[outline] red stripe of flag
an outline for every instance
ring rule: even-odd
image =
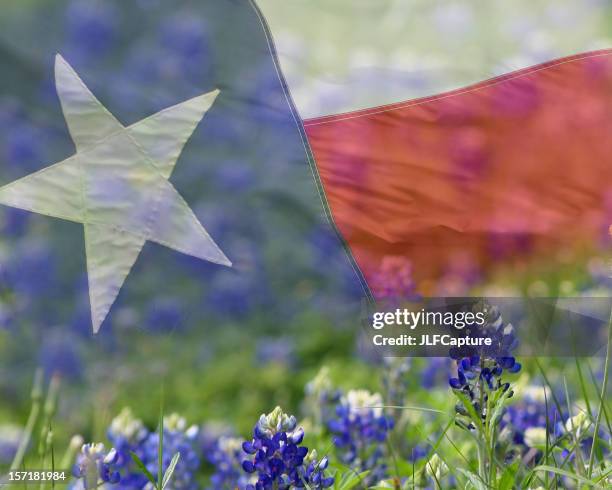
[[[484,278],[498,262],[524,268],[535,258],[555,258],[559,253],[601,245],[612,219],[612,49],[560,59],[440,95],[366,110],[308,120],[304,124],[333,218],[375,296],[384,296],[390,283],[405,280],[406,268],[396,267],[397,263],[409,264],[411,277],[425,294],[434,291],[436,282],[457,264],[466,264]],[[386,267],[390,276],[384,282],[377,279]]]

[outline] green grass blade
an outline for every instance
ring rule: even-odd
[[[173,457],[163,477],[163,480],[161,485],[161,489],[164,490],[169,482],[172,476],[179,461],[180,457],[180,452],[177,452]]]
[[[598,401],[602,400],[599,386],[596,379],[595,375],[592,370],[589,364],[589,373],[598,398]],[[605,403],[602,405],[604,418],[608,429],[608,432],[612,434],[612,424],[608,415],[608,410]]]
[[[136,465],[140,470],[154,486],[155,487],[157,487],[157,483],[154,476],[148,470],[145,465],[140,459],[134,452],[130,451],[130,455],[132,459]]]
[[[158,458],[158,478],[156,488],[160,490],[162,483],[164,470],[163,467],[163,450],[164,428],[163,403],[163,389],[160,403],[160,407],[159,424],[158,423],[159,431]]]
[[[545,372],[537,357],[534,360],[545,382],[546,386],[548,386],[550,390],[551,396],[560,416],[563,414],[563,410],[559,401],[555,393],[554,388],[548,379]]]
[[[606,356],[604,366],[604,374],[601,391],[601,397],[595,422],[594,431],[588,466],[588,476],[591,477],[594,463],[595,453],[597,443],[599,427],[600,427],[604,406],[604,400],[606,399],[610,360],[612,344],[612,311],[611,309],[610,318],[608,324],[608,334],[606,352]]]
[[[542,465],[533,469],[534,472],[542,471],[551,472],[574,480],[590,487],[594,487],[597,483],[594,481],[583,477],[572,472],[555,467],[551,466]]]
[[[483,482],[480,476],[470,471],[460,468],[457,470],[462,473],[468,480],[475,489],[480,490],[487,490],[487,486],[485,482]]]
[[[549,450],[550,452],[549,444],[550,430],[549,409],[548,398],[545,386],[543,389],[545,405],[546,438],[545,442],[544,465],[548,465],[549,459]],[[547,472],[545,474],[545,488],[548,489],[549,487],[549,476]]]
[[[582,395],[585,401],[587,412],[592,419],[593,415],[592,409],[591,407],[588,393],[584,379],[581,367],[580,368],[580,363],[577,357],[575,357],[575,361],[579,384],[581,389]]]
[[[14,458],[9,469],[12,471],[20,469],[22,466],[26,452],[30,443],[31,437],[42,408],[43,384],[43,371],[39,367],[35,374],[31,396],[32,404],[30,413],[17,450]]]

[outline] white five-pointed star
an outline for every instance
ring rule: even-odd
[[[232,264],[208,234],[187,204],[168,180],[184,145],[218,94],[218,90],[199,96],[163,110],[128,127],[124,127],[95,97],[63,58],[57,54],[55,65],[56,88],[69,130],[76,147],[76,153],[67,159],[0,188],[0,203],[34,212],[83,224],[84,228],[92,322],[94,333],[98,331],[145,242],[149,240],[190,255],[227,266]]]

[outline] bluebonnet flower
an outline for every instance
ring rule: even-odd
[[[524,431],[523,436],[523,441],[525,445],[529,448],[543,449],[546,445],[547,432],[545,428],[541,427],[529,427]]]
[[[385,399],[388,412],[391,416],[395,424],[396,434],[403,434],[407,428],[412,422],[409,412],[402,409],[405,404],[409,386],[408,379],[406,375],[410,370],[412,366],[412,359],[408,358],[394,357],[384,357],[383,362],[384,366],[383,371],[382,382],[385,392]],[[409,461],[416,461],[426,456],[429,452],[429,448],[425,445],[414,444],[407,437],[399,437],[394,442],[398,452],[406,455]]]
[[[501,390],[505,392],[510,390],[508,396],[512,396],[513,392],[510,388],[510,383],[504,382],[501,377],[505,369],[512,373],[516,372],[520,369],[520,365],[513,357],[495,358],[472,356],[457,361],[457,377],[450,378],[449,383],[452,388],[467,395],[476,412],[482,419],[486,419],[487,414],[486,407],[490,392]],[[468,415],[467,409],[459,402],[456,406],[456,411],[461,415]],[[469,424],[467,428],[474,429],[473,424]]]
[[[4,136],[5,140],[5,145],[4,150],[6,161],[9,165],[13,166],[20,176],[39,169],[41,164],[44,163],[43,155],[44,151],[43,145],[44,141],[44,136],[42,131],[28,120],[21,119],[7,129]]]
[[[30,239],[21,242],[18,248],[19,254],[11,260],[4,272],[10,288],[12,289],[25,300],[31,296],[35,296],[42,292],[49,291],[56,282],[56,269],[55,258],[47,245],[42,242]]]
[[[291,130],[291,120],[286,110],[282,86],[277,75],[268,60],[263,60],[257,65],[249,68],[237,81],[236,88],[248,103],[249,118],[263,127],[277,131],[283,135],[288,135]],[[286,151],[286,146],[278,148],[279,151]],[[261,142],[265,145],[269,140]]]
[[[207,295],[207,300],[211,308],[221,316],[235,318],[241,318],[245,316],[256,306],[258,294],[256,291],[253,278],[246,278],[230,271],[230,273],[222,273],[216,275],[212,286]]]
[[[383,360],[384,367],[383,372],[382,383],[385,390],[386,398],[386,404],[390,406],[399,407],[403,406],[407,392],[408,386],[408,382],[406,374],[410,369],[412,364],[410,358],[392,357],[385,357]],[[401,409],[397,408],[392,410],[395,418],[400,415]]]
[[[588,262],[588,271],[592,281],[596,287],[600,287],[603,291],[604,290],[612,285],[612,279],[610,276],[610,270],[609,266],[605,260],[601,257],[592,257]]]
[[[452,360],[447,357],[435,357],[431,358],[428,358],[424,360],[425,365],[421,372],[421,386],[426,389],[431,389],[438,385],[438,384],[446,386],[452,366]]]
[[[583,454],[588,456],[592,445],[594,433],[593,421],[590,415],[583,409],[579,408],[577,414],[566,419],[564,423],[559,423],[557,431],[560,437],[565,436],[569,443],[569,448],[564,449],[563,453],[564,457],[569,456],[572,461],[576,455],[572,450],[582,451]],[[598,441],[604,441],[604,444],[600,444],[604,457],[609,453],[609,445],[610,435],[600,428],[598,435]]]
[[[311,480],[315,488],[327,488],[333,484],[333,479],[326,478],[323,473],[328,461],[324,460],[317,463],[310,461],[304,462],[309,450],[305,446],[300,445],[304,436],[304,431],[300,428],[296,429],[297,423],[295,417],[285,414],[280,407],[276,407],[272,412],[267,415],[263,414],[254,428],[252,440],[244,442],[243,450],[252,457],[243,461],[243,469],[250,474],[258,474],[256,483],[247,485],[246,490],[269,490],[273,489],[286,490],[293,488],[304,488],[306,479]]]
[[[485,382],[487,387],[491,390],[496,390],[502,388],[506,391],[509,387],[509,383],[502,383],[501,376],[505,370],[510,373],[517,373],[522,366],[512,357],[489,358],[476,355],[477,356],[467,357],[457,360],[457,377],[450,378],[449,383],[453,389],[462,390],[468,392],[474,380]]]
[[[510,383],[502,381],[503,372],[516,373],[520,371],[521,365],[510,353],[517,345],[514,329],[511,324],[505,324],[498,309],[485,303],[474,307],[485,314],[485,323],[481,326],[476,325],[466,327],[467,335],[474,337],[487,337],[493,339],[492,346],[464,347],[451,349],[451,357],[455,359],[457,364],[457,376],[449,379],[451,388],[466,395],[478,415],[484,420],[487,416],[486,405],[491,392],[501,390],[508,393],[508,397],[512,396],[513,392],[510,388]],[[456,406],[456,411],[461,415],[468,415],[467,410],[460,401]],[[473,429],[474,425],[470,422],[464,426],[469,429]],[[461,425],[463,421],[456,422]]]
[[[27,227],[31,213],[15,208],[8,207],[2,210],[2,223],[1,228],[4,233],[8,235],[19,235],[23,234]]]
[[[587,433],[592,424],[592,422],[590,418],[584,411],[580,411],[577,415],[567,419],[564,425],[565,431],[572,436],[575,440],[579,440],[583,438]]]
[[[410,448],[407,460],[411,462],[415,462],[424,457],[428,455],[430,449],[427,445],[423,444],[417,444]]]
[[[558,433],[559,424],[562,420],[562,415],[559,414],[550,394],[545,388],[533,386],[529,386],[524,389],[522,399],[516,403],[509,406],[501,421],[500,426],[502,429],[507,428],[511,431],[514,444],[524,448],[532,446],[526,442],[525,437],[526,433],[531,429],[546,429],[547,423],[551,433]]]
[[[255,483],[256,479],[254,476],[246,475],[242,467],[242,462],[245,455],[242,448],[243,440],[235,437],[226,437],[224,436],[219,438],[213,448],[207,453],[209,461],[214,467],[214,472],[211,476],[210,481],[211,485],[209,490],[233,490],[237,488],[244,489],[249,484]]]
[[[89,1],[72,1],[66,12],[66,29],[68,46],[69,50],[74,50],[75,54],[90,55],[100,55],[106,52],[111,46],[116,36],[117,21],[119,12],[113,8],[109,2]]]
[[[343,462],[360,472],[370,470],[364,481],[365,485],[371,485],[385,478],[387,468],[383,458],[385,454],[385,441],[389,430],[393,428],[393,419],[385,415],[383,411],[383,400],[381,395],[377,393],[373,394],[366,390],[352,390],[342,397],[336,408],[337,418],[331,420],[328,425],[329,429],[335,436],[334,441]]]
[[[308,488],[314,490],[322,489],[331,487],[334,483],[334,477],[325,477],[325,471],[329,464],[329,459],[326,457],[319,459],[316,450],[312,450],[305,458],[305,466],[299,469],[298,468],[299,480],[303,485],[295,485],[299,488]]]
[[[85,490],[97,488],[104,483],[115,484],[120,481],[120,475],[116,468],[118,454],[114,448],[106,452],[104,444],[99,443],[93,444],[84,444],[73,468],[73,476],[80,479]]]
[[[512,358],[512,352],[518,347],[518,341],[514,327],[511,323],[504,323],[501,313],[497,307],[489,304],[485,301],[478,301],[473,308],[473,312],[480,312],[484,314],[484,324],[482,325],[475,323],[466,326],[463,330],[466,336],[474,338],[491,338],[491,345],[473,346],[466,346],[459,348],[452,348],[450,351],[450,358],[457,360],[478,356],[484,358],[499,359],[503,368],[517,373],[520,369],[520,364],[516,365],[515,364],[509,365],[510,360],[500,361],[505,358]]]
[[[175,61],[175,68],[165,68],[172,70],[173,76],[184,78],[186,77],[195,82],[201,83],[202,79],[207,75],[211,75],[213,59],[208,30],[206,23],[202,20],[202,16],[194,16],[190,11],[184,11],[164,19],[160,29],[160,45],[168,51],[166,55],[158,57],[160,63],[168,60]]]
[[[23,430],[19,427],[15,425],[6,424],[0,426],[0,464],[6,464],[11,462],[17,450],[22,434]]]
[[[241,319],[255,309],[260,309],[273,303],[269,285],[266,280],[265,259],[261,254],[261,250],[253,247],[252,243],[258,241],[253,238],[258,236],[258,232],[242,222],[232,213],[222,212],[217,208],[206,206],[206,209],[202,208],[202,221],[207,223],[207,228],[216,239],[227,244],[227,254],[235,264],[233,269],[225,271],[220,270],[201,260],[191,258],[183,254],[177,254],[177,262],[189,269],[190,273],[205,278],[210,287],[204,294],[204,301],[203,306],[210,312],[224,318]],[[240,229],[243,236],[239,237],[235,234]],[[252,237],[250,244],[244,237]],[[253,219],[251,225],[257,222]]]
[[[312,380],[305,385],[305,393],[304,408],[308,416],[312,417],[315,427],[319,430],[326,428],[329,422],[334,416],[334,409],[341,396],[340,390],[335,389],[331,380],[330,375],[329,368],[323,366]]]
[[[340,279],[342,290],[345,296],[344,301],[357,301],[363,298],[364,288],[359,277],[355,272],[346,259],[346,256],[342,256],[343,261],[340,265],[340,269],[338,276]]]
[[[65,378],[73,380],[77,380],[82,378],[83,368],[83,363],[77,345],[73,342],[66,342],[65,335],[58,329],[54,328],[47,330],[45,337],[41,344],[38,356],[38,363],[44,370],[47,375],[58,374]]]
[[[150,455],[146,454],[142,445],[150,434],[143,424],[141,420],[136,419],[129,408],[124,408],[112,421],[107,431],[107,437],[117,451],[117,458],[116,465],[122,476],[121,483],[121,487],[125,489],[142,489],[147,483],[147,478],[135,464],[132,459],[130,453],[133,452],[139,457],[141,461],[145,462]]]
[[[198,439],[201,452],[205,455],[210,453],[215,450],[219,439],[223,437],[232,437],[236,434],[234,428],[230,425],[221,421],[207,421],[200,427]]]
[[[213,88],[213,58],[207,26],[202,16],[194,15],[191,10],[183,9],[175,13],[159,17],[159,25],[154,26],[155,36],[144,42],[131,44],[124,60],[124,70],[118,81],[118,86],[112,88],[115,94],[127,102],[131,111],[141,115],[144,107],[154,111],[175,103],[184,98],[195,95],[194,90],[200,93],[203,87]]]
[[[171,331],[178,327],[182,324],[183,316],[183,308],[181,302],[175,298],[161,297],[151,303],[146,316],[146,325],[148,330],[155,332],[166,332]]]
[[[0,128],[3,132],[15,125],[19,121],[22,116],[21,112],[22,112],[19,102],[16,99],[7,97],[6,96],[0,99]]]
[[[320,224],[313,227],[313,229],[309,231],[308,237],[308,241],[312,246],[314,258],[314,263],[318,266],[329,266],[329,258],[336,256],[343,251],[342,244],[337,235],[329,225],[324,225]]]
[[[197,426],[187,426],[184,418],[175,413],[164,417],[164,434],[162,460],[163,467],[167,469],[175,453],[180,453],[180,458],[172,477],[172,488],[176,490],[190,490],[197,489],[196,473],[200,465],[200,459],[196,446],[198,431]],[[143,448],[145,452],[145,465],[152,474],[157,474],[158,466],[159,437],[157,433],[151,433],[145,442]]]
[[[12,298],[2,298],[2,291],[0,288],[0,330],[5,329],[7,330],[13,326],[14,326],[15,313],[15,309],[12,303]],[[0,278],[1,276],[1,269],[0,271]]]
[[[561,461],[570,462],[578,468],[588,468],[587,463],[590,457],[594,439],[594,421],[589,413],[583,407],[577,406],[578,411],[576,415],[569,417],[563,422],[557,424],[555,434],[557,438],[554,442],[558,447],[562,448],[560,456]],[[609,432],[600,426],[597,437],[597,444],[595,452],[596,456],[594,468],[597,467],[602,470],[605,466],[605,462],[609,461],[612,438]],[[562,477],[562,484],[568,488],[574,483],[565,477]]]

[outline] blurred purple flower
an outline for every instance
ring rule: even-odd
[[[31,213],[16,208],[4,207],[1,212],[2,220],[1,218],[2,226],[1,228],[4,233],[10,235],[18,235],[23,234],[27,227]]]
[[[11,257],[11,261],[0,265],[7,281],[7,286],[16,292],[29,296],[37,295],[39,293],[49,290],[55,281],[55,275],[56,269],[55,258],[48,248],[41,242],[31,240],[21,242],[19,246],[15,248],[16,252],[16,256]]]
[[[206,24],[200,16],[194,16],[192,12],[184,11],[165,19],[161,27],[160,34],[160,43],[167,48],[188,59],[191,59],[210,56],[209,49],[209,37]]]
[[[13,166],[20,175],[24,175],[38,169],[44,162],[42,145],[43,141],[42,135],[40,130],[28,122],[24,121],[20,121],[8,129],[5,133],[5,146],[4,150],[6,160],[9,165]]]
[[[364,390],[350,390],[340,401],[336,408],[336,418],[331,419],[328,423],[328,427],[334,436],[334,443],[338,449],[339,455],[342,461],[358,472],[371,471],[364,479],[366,486],[373,485],[386,477],[387,467],[384,461],[387,433],[394,427],[394,420],[384,414],[383,407],[384,403],[381,395]]]
[[[528,429],[537,428],[546,428],[548,419],[548,426],[550,430],[551,440],[555,438],[554,434],[561,435],[560,429],[565,419],[563,414],[559,414],[549,389],[548,388],[533,386],[528,386],[524,389],[522,398],[515,403],[509,406],[500,423],[501,428],[508,427],[512,432],[514,443],[525,447],[525,433]]]
[[[233,427],[225,422],[217,421],[212,421],[204,423],[200,428],[198,440],[203,454],[207,454],[214,450],[219,438],[224,437],[230,437],[235,435],[235,431]]]
[[[187,426],[185,419],[177,414],[170,414],[164,418],[164,432],[162,456],[163,466],[167,468],[176,453],[180,453],[180,459],[173,474],[172,483],[172,488],[176,490],[194,490],[199,488],[196,478],[197,471],[200,466],[200,456],[196,448],[198,430],[197,426]],[[147,469],[153,474],[157,473],[158,461],[159,437],[158,433],[151,433],[143,444]]]
[[[110,2],[103,2],[92,0],[73,0],[66,11],[66,30],[68,50],[77,54],[99,56],[106,53],[111,47],[117,35],[119,15],[119,11],[112,6]]]
[[[421,372],[421,385],[426,389],[431,389],[437,387],[446,387],[449,375],[451,373],[452,361],[449,357],[436,357],[434,358],[427,358],[423,360],[425,364]]]
[[[255,479],[244,473],[242,466],[242,462],[245,456],[242,447],[243,440],[235,437],[222,436],[216,442],[212,448],[206,453],[209,461],[214,466],[214,472],[211,476],[209,490],[220,490],[225,489],[230,490],[247,488],[245,487]]]
[[[82,378],[83,366],[81,357],[78,351],[77,345],[74,340],[67,337],[59,330],[56,332],[51,332],[47,331],[41,343],[39,354],[39,364],[47,375],[57,374],[63,377],[75,380]]]
[[[11,462],[16,452],[23,432],[21,428],[17,426],[8,424],[0,425],[0,464],[7,464]]]
[[[119,482],[121,478],[120,473],[117,471],[116,466],[118,455],[116,450],[112,447],[107,453],[103,443],[92,443],[90,444],[84,444],[73,468],[72,473],[76,478],[81,480],[84,488],[86,490],[99,488],[103,483],[115,484]]]
[[[219,168],[216,173],[216,180],[220,189],[230,190],[234,192],[244,192],[252,188],[257,178],[255,173],[246,162],[238,161],[225,161]]]
[[[124,408],[112,421],[107,431],[107,436],[109,440],[116,449],[117,455],[116,466],[121,475],[121,486],[122,490],[139,490],[145,487],[148,481],[146,477],[135,464],[130,453],[135,453],[141,461],[146,461],[147,455],[144,450],[143,445],[146,440],[149,436],[149,432],[144,426],[141,420],[135,418],[130,408]]]
[[[295,362],[295,344],[292,338],[284,337],[264,337],[257,340],[256,349],[256,357],[258,362],[262,364],[273,363],[278,363],[287,366],[292,366]]]
[[[184,316],[183,313],[184,306],[182,305],[181,301],[176,298],[166,298],[162,297],[156,299],[150,303],[146,316],[145,323],[146,329],[152,332],[169,332],[182,325]]]
[[[314,254],[314,262],[319,265],[328,264],[330,255],[336,255],[342,248],[342,243],[332,228],[327,225],[319,225],[314,227],[309,233],[308,240],[312,247]]]

